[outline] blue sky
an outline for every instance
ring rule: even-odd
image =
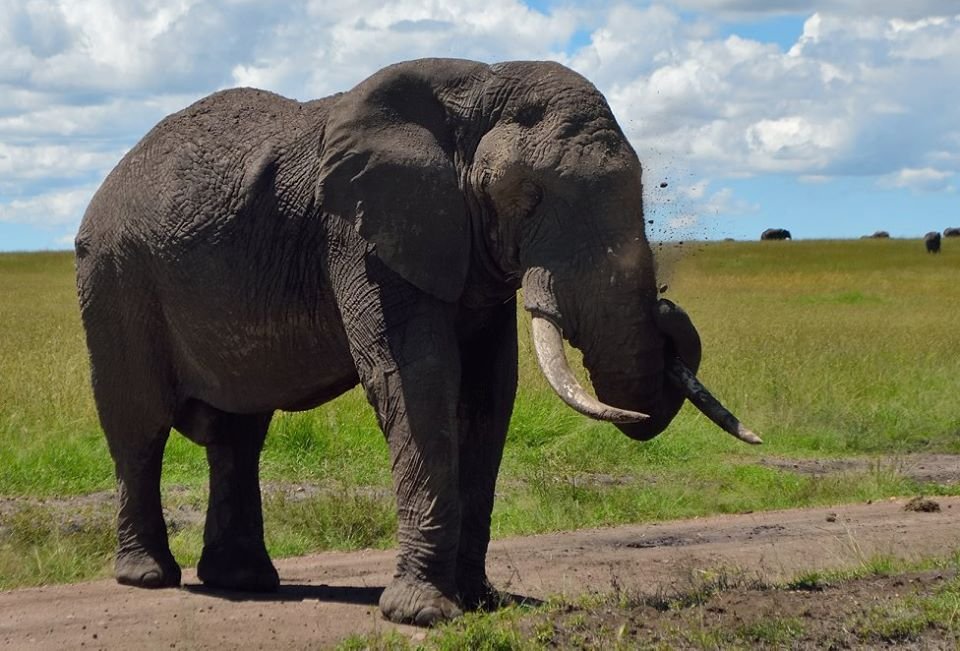
[[[482,60],[555,59],[583,73],[604,92],[644,163],[652,238],[753,239],[767,226],[784,226],[800,238],[857,237],[881,229],[903,238],[960,224],[960,5],[956,0],[679,0],[664,2],[597,0],[399,0],[301,0],[272,4],[251,0],[38,0],[0,3],[0,251],[69,248],[85,206],[103,178],[129,148],[162,117],[217,89],[241,85],[257,86],[304,100],[347,89],[386,63],[424,56],[450,56]]]

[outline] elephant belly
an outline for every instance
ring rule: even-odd
[[[306,410],[334,398],[357,384],[358,376],[340,325],[308,318],[290,320],[287,314],[288,321],[245,318],[185,324],[174,330],[176,369],[181,396],[198,400],[223,411],[234,413],[254,413],[276,410]]]

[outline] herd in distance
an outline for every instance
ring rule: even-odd
[[[944,238],[960,238],[960,227],[951,227],[946,229],[941,233],[937,231],[931,231],[925,234],[923,238],[925,249],[927,253],[940,253],[941,247],[941,240]],[[761,233],[760,240],[789,240],[793,239],[790,231],[783,228],[768,228]],[[890,235],[888,231],[878,230],[871,234],[862,236],[861,239],[889,239]]]

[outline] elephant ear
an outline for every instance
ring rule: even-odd
[[[463,291],[469,262],[470,236],[465,202],[453,162],[453,139],[446,121],[446,113],[426,78],[413,71],[388,68],[337,99],[330,109],[321,146],[317,198],[322,211],[352,221],[358,233],[371,244],[372,253],[407,281],[444,301],[456,301]]]

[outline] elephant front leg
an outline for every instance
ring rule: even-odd
[[[489,317],[489,322],[479,334],[461,345],[461,359],[462,377],[459,414],[460,432],[460,466],[459,489],[461,505],[461,534],[458,549],[457,582],[461,603],[466,609],[494,609],[503,603],[503,597],[489,582],[485,568],[496,482],[517,388],[517,332],[515,299],[496,308]]]
[[[455,577],[460,527],[458,489],[458,451],[456,409],[459,390],[459,362],[451,306],[421,296],[408,303],[400,301],[393,306],[378,306],[383,337],[354,349],[361,377],[389,446],[398,514],[398,563],[393,581],[387,586],[380,599],[381,612],[391,621],[427,625],[460,615]],[[396,300],[404,288],[388,294]]]
[[[460,615],[455,578],[460,519],[457,491],[457,439],[454,419],[455,385],[449,378],[451,371],[448,360],[431,355],[395,370],[375,373],[378,377],[371,383],[382,425],[389,444],[398,512],[398,536],[399,555],[394,579],[381,596],[380,607],[384,615],[392,621],[428,625]]]

